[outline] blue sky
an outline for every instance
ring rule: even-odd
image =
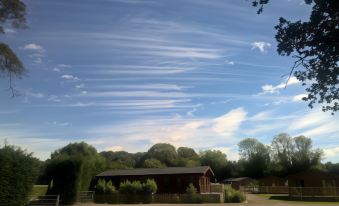
[[[15,98],[11,98],[6,79],[1,80],[0,103],[0,141],[18,145],[32,152],[41,159],[47,159],[51,152],[71,142],[85,141],[93,145],[99,150],[126,150],[131,152],[144,151],[157,142],[167,142],[177,146],[189,146],[198,150],[219,149],[226,153],[229,159],[238,159],[237,142],[248,137],[254,137],[268,145],[275,134],[286,132],[293,136],[302,135],[312,138],[315,147],[324,149],[326,161],[339,161],[338,117],[322,112],[318,106],[311,111],[300,99],[305,93],[304,89],[296,79],[292,78],[285,89],[286,76],[293,62],[292,58],[277,56],[274,27],[281,15],[292,20],[308,18],[310,8],[298,0],[273,1],[266,7],[262,15],[257,15],[249,1],[229,0],[177,0],[173,1],[147,0],[60,0],[56,1],[36,0],[27,2],[29,29],[23,30],[6,29],[7,34],[0,37],[8,42],[22,60],[29,71],[28,75],[14,83],[21,95]]]

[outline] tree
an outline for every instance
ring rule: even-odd
[[[216,177],[218,180],[222,180],[227,177],[224,175],[226,174],[225,171],[227,167],[227,158],[225,154],[218,150],[208,150],[200,153],[200,159],[201,165],[206,166],[210,166],[214,172]]]
[[[194,149],[186,147],[179,147],[177,150],[178,156],[181,158],[194,159],[198,158],[198,154],[194,151]]]
[[[53,187],[49,191],[50,194],[60,194],[63,201],[63,203],[73,203],[77,198],[77,194],[82,190],[88,190],[93,177],[97,174],[102,171],[106,168],[105,160],[99,155],[94,147],[82,142],[79,143],[72,143],[62,148],[57,150],[51,154],[51,159],[47,160],[45,172],[44,176],[47,183],[53,182]]]
[[[311,139],[304,136],[300,136],[292,138],[292,137],[285,133],[276,135],[273,139],[271,144],[272,152],[272,156],[274,161],[275,169],[276,170],[272,171],[281,176],[285,176],[289,174],[298,172],[309,169],[313,167],[317,167],[320,163],[322,155],[323,154],[321,150],[312,148],[312,143]]]
[[[254,178],[258,178],[264,176],[267,172],[269,167],[270,161],[270,147],[266,146],[257,140],[253,138],[248,138],[239,142],[238,147],[239,145],[239,151],[240,157],[239,164],[243,166],[241,173],[245,176],[253,177]]]
[[[29,193],[30,193],[38,175],[39,165],[39,161],[30,154],[24,151],[17,147],[5,145],[4,147],[0,148],[0,205],[2,206],[9,205],[14,206],[18,206],[25,205],[27,202]]]
[[[312,5],[312,10],[309,20],[305,22],[299,21],[293,22],[289,21],[282,17],[279,18],[279,23],[275,28],[277,32],[275,37],[278,43],[277,48],[278,54],[284,56],[291,56],[296,59],[288,77],[294,76],[301,81],[303,86],[310,84],[306,89],[308,95],[302,99],[309,102],[309,107],[312,109],[315,103],[321,103],[323,111],[332,111],[332,114],[339,109],[339,77],[338,79],[339,69],[338,65],[339,59],[339,31],[338,27],[339,17],[339,2],[336,0],[305,0],[306,5]],[[263,6],[269,2],[269,0],[254,0],[252,6],[259,7],[258,14],[263,11]]]
[[[149,159],[146,159],[143,164],[143,168],[163,168],[167,166],[165,165],[158,160],[153,158]]]
[[[8,25],[14,28],[26,28],[26,7],[24,3],[20,0],[0,0],[0,33],[5,33],[6,31],[3,25]],[[23,76],[26,72],[26,70],[20,60],[8,45],[0,41],[0,77],[8,77],[10,84],[10,89],[13,95],[15,95],[15,91],[12,84],[13,78],[19,78]]]
[[[107,160],[109,164],[109,168],[113,169],[126,168],[132,168],[136,166],[136,164],[135,155],[127,152],[125,151],[115,151],[117,152],[109,151],[104,151],[99,154],[102,156]]]
[[[146,155],[147,159],[153,158],[158,160],[165,164],[167,166],[176,166],[176,163],[178,158],[177,154],[176,149],[173,145],[165,143],[160,143],[153,145],[148,151]]]
[[[271,144],[272,154],[275,163],[277,163],[276,168],[275,166],[275,171],[281,175],[287,175],[291,169],[293,164],[292,160],[294,152],[294,148],[293,141],[292,137],[290,136],[286,133],[282,133],[275,136],[274,137]]]

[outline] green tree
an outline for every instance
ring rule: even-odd
[[[239,151],[240,157],[239,164],[243,165],[242,166],[242,169],[241,173],[245,176],[253,177],[254,178],[258,178],[264,176],[265,174],[268,170],[270,163],[270,147],[266,146],[257,140],[253,138],[248,138],[239,142],[238,147],[239,145]]]
[[[194,149],[187,147],[179,147],[177,150],[178,156],[181,158],[193,159],[197,159],[198,158],[198,154],[194,151]]]
[[[312,148],[312,143],[311,139],[304,136],[300,136],[292,138],[292,137],[285,133],[277,135],[273,138],[271,146],[272,150],[272,154],[274,162],[273,162],[275,170],[272,171],[278,175],[285,176],[289,174],[298,172],[319,166],[323,154],[321,150]]]
[[[176,166],[177,160],[178,160],[178,156],[176,150],[176,149],[173,145],[165,143],[159,143],[154,145],[148,150],[148,151],[146,155],[147,159],[153,158],[158,160],[165,164],[167,166]]]
[[[167,166],[165,165],[158,160],[153,158],[149,159],[146,159],[143,164],[143,168],[163,168]]]
[[[14,206],[21,206],[27,203],[29,193],[30,193],[38,175],[39,165],[39,161],[30,154],[24,151],[17,147],[5,145],[4,147],[0,148],[0,206],[5,206],[9,205]]]
[[[339,85],[338,87],[339,80],[338,76],[339,72],[338,61],[339,63],[339,33],[338,29],[339,13],[339,5],[337,0],[305,0],[306,5],[311,5],[312,8],[309,20],[304,22],[300,20],[295,22],[289,21],[282,17],[279,18],[279,23],[275,28],[277,32],[275,37],[278,43],[277,48],[278,55],[287,56],[291,56],[296,59],[289,75],[294,75],[299,81],[303,82],[303,86],[308,86],[306,89],[308,96],[302,99],[309,102],[309,107],[312,109],[315,103],[319,103],[323,104],[322,110],[336,112],[339,108]],[[263,12],[263,6],[269,2],[269,0],[254,0],[252,5],[259,8],[258,13]]]
[[[53,187],[49,191],[50,194],[60,194],[64,203],[72,203],[76,200],[78,192],[81,190],[88,190],[93,177],[98,173],[102,171],[106,168],[105,160],[98,154],[95,148],[83,142],[79,143],[72,143],[58,150],[51,154],[51,159],[47,160],[45,173],[44,175],[47,182],[53,181]]]
[[[227,177],[224,175],[226,174],[225,172],[227,168],[227,158],[225,154],[218,150],[209,150],[201,152],[200,157],[200,159],[201,165],[206,166],[210,166],[214,172],[217,179],[220,180],[221,180]]]
[[[6,31],[4,27],[5,25],[10,26],[14,28],[26,28],[26,5],[20,0],[0,0],[0,33],[5,33]],[[23,65],[21,61],[12,50],[6,43],[0,42],[0,77],[8,77],[10,84],[10,89],[13,95],[15,95],[15,91],[12,84],[13,78],[19,78],[23,76],[26,72],[26,70]]]
[[[125,151],[115,151],[117,152],[109,151],[104,151],[99,154],[107,160],[109,165],[108,167],[112,169],[113,169],[132,168],[136,166],[135,154],[129,153]]]

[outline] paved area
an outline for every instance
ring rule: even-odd
[[[305,206],[309,205],[316,206],[321,206],[325,204],[320,203],[316,203],[314,202],[310,203],[294,202],[275,200],[271,200],[265,197],[263,197],[251,194],[247,194],[247,202],[245,203],[234,203],[214,204],[197,204],[195,205],[202,206],[268,206],[272,205],[277,206]],[[144,204],[147,206],[191,206],[196,204]],[[109,206],[109,204],[78,204],[75,206]],[[120,206],[132,206],[141,205],[139,204],[135,204],[129,205],[125,204]],[[339,202],[338,204],[334,203],[326,204],[327,205],[337,205],[339,206]],[[113,205],[115,206],[119,206],[120,205]]]

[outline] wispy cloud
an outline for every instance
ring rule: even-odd
[[[259,49],[261,53],[267,53],[268,50],[271,46],[271,44],[267,42],[260,41],[256,41],[252,43],[252,50],[255,49]]]
[[[65,74],[65,75],[60,76],[60,78],[68,80],[78,81],[81,80],[77,77],[69,74]]]
[[[279,94],[281,90],[287,87],[287,86],[294,85],[300,83],[295,77],[291,77],[288,81],[282,82],[280,84],[276,85],[267,84],[262,86],[262,92],[259,93],[259,95],[268,94]]]
[[[31,44],[27,44],[23,46],[23,50],[27,50],[36,51],[40,53],[44,53],[45,51],[45,49],[40,45],[33,43],[29,43]]]

